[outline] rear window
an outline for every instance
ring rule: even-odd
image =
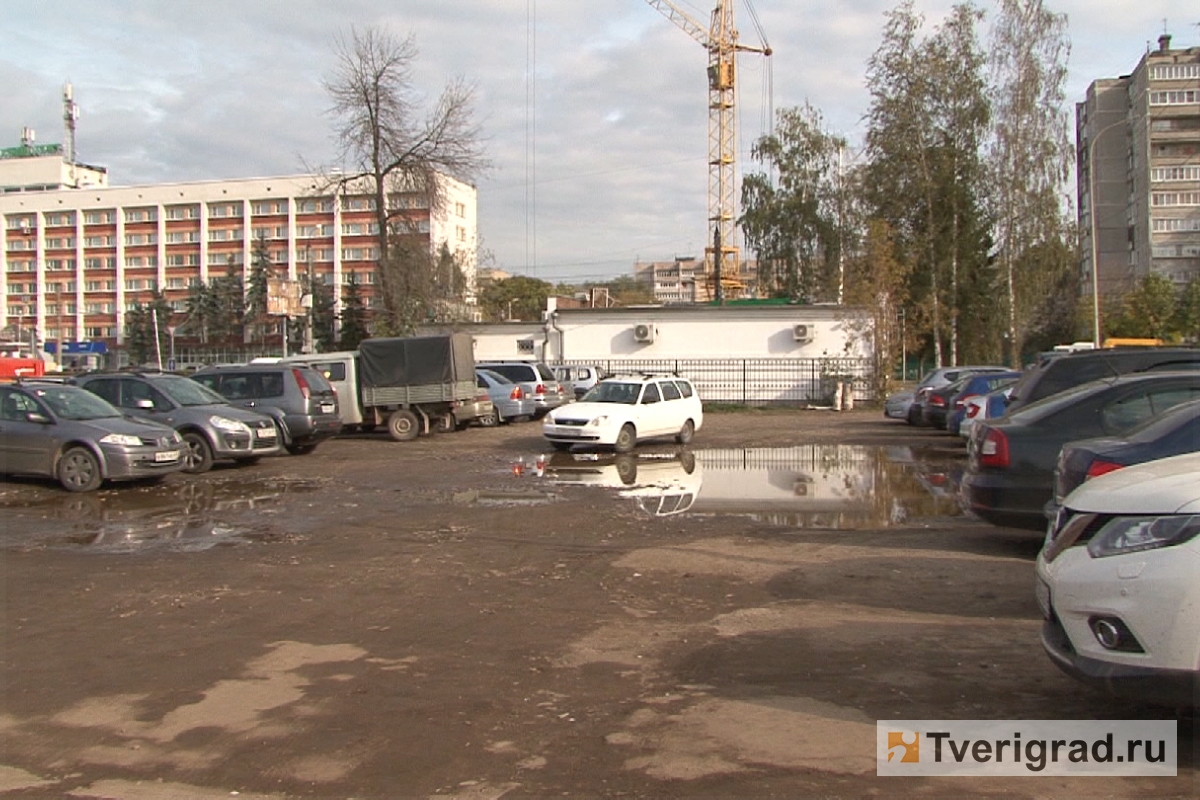
[[[528,382],[537,380],[540,373],[536,370],[532,364],[489,364],[486,368],[508,378],[514,382]],[[542,380],[555,380],[552,374],[547,377],[542,377]]]
[[[556,379],[552,371],[544,364],[537,364],[535,368],[541,380],[548,381],[555,381]]]
[[[329,362],[327,363],[314,363],[313,368],[317,371],[328,381],[346,381],[346,364],[343,362]]]
[[[334,390],[322,373],[315,369],[303,368],[299,370],[311,389],[320,392],[330,392]],[[344,364],[339,366],[344,368]]]
[[[676,381],[675,383],[679,390],[682,397],[687,398],[692,397],[693,391],[690,383],[683,381]]]

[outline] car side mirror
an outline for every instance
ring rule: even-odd
[[[25,416],[27,422],[46,425],[52,424],[52,420],[45,415],[39,412],[27,412]]]

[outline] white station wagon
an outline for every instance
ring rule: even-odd
[[[688,444],[703,424],[702,404],[691,383],[683,378],[661,375],[635,375],[608,378],[597,384],[579,401],[551,411],[543,421],[543,434],[553,447],[562,451],[576,445],[612,447],[616,452],[630,452],[640,440],[672,437],[680,444]]]

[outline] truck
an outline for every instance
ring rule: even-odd
[[[455,430],[490,412],[490,398],[477,387],[472,337],[464,332],[443,335],[375,338],[363,340],[356,351],[287,356],[282,361],[306,363],[324,375],[338,392],[339,410],[344,428],[370,430],[385,425],[390,436],[397,441],[408,441],[435,430]]]

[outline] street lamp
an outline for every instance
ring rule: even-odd
[[[1105,126],[1088,141],[1088,179],[1089,183],[1090,247],[1093,318],[1093,342],[1096,349],[1102,346],[1101,335],[1100,302],[1098,284],[1099,279],[1097,234],[1098,228],[1098,200],[1096,191],[1095,158],[1095,147],[1102,135],[1113,128],[1128,124],[1124,118]]]

